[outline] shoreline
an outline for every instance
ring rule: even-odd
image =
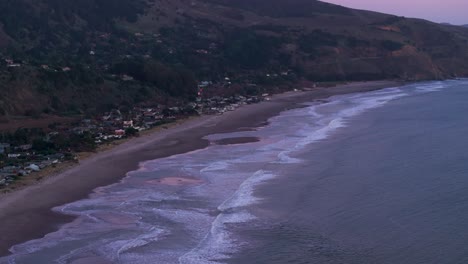
[[[56,230],[62,225],[72,221],[75,217],[54,212],[50,209],[55,207],[88,197],[96,188],[109,185],[119,181],[125,177],[128,172],[136,170],[141,162],[161,158],[205,148],[209,146],[210,142],[202,138],[211,134],[240,131],[257,127],[265,124],[268,119],[286,110],[297,107],[302,103],[326,98],[336,95],[371,91],[391,87],[400,86],[404,83],[397,81],[376,81],[346,84],[327,88],[320,87],[302,92],[288,92],[272,96],[272,100],[244,106],[232,112],[214,116],[203,116],[185,120],[166,129],[160,129],[142,136],[128,140],[114,147],[92,155],[71,168],[32,186],[0,196],[0,231],[2,235],[0,239],[0,256],[8,255],[11,246],[41,237]]]
[[[47,180],[52,177],[59,175],[77,166],[80,162],[92,157],[102,152],[110,151],[118,146],[136,138],[146,136],[166,130],[192,119],[197,118],[197,116],[190,116],[178,120],[174,122],[155,127],[141,132],[139,136],[120,139],[98,146],[95,151],[87,152],[80,152],[76,153],[77,161],[69,160],[58,163],[57,165],[45,168],[38,172],[35,172],[25,177],[22,177],[6,187],[0,189],[0,205],[2,197],[10,195],[14,193],[41,183],[43,181]]]

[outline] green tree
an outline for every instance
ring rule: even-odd
[[[126,129],[125,132],[127,136],[137,136],[139,131],[136,129],[132,127],[130,127]]]

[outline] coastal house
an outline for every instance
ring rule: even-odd
[[[170,113],[177,114],[179,114],[181,111],[182,110],[178,107],[172,107],[168,109]]]
[[[85,127],[76,127],[72,129],[72,131],[74,134],[81,135],[88,131],[89,130]]]
[[[48,134],[49,137],[54,137],[59,135],[60,133],[57,131],[53,131],[49,133]]]
[[[65,158],[65,154],[61,153],[56,153],[58,154],[53,154],[46,156],[47,160],[63,160]]]
[[[32,149],[34,147],[30,144],[24,144],[26,145],[21,145],[16,148],[23,151],[27,151]]]
[[[209,54],[209,51],[204,49],[199,49],[195,51],[197,52],[195,53],[202,54]]]
[[[40,167],[38,165],[34,164],[30,164],[29,166],[24,169],[29,169],[36,172],[40,171]]]
[[[197,108],[198,107],[197,103],[192,103],[194,102],[190,103],[185,106],[185,110],[193,110]]]
[[[203,81],[199,83],[198,86],[200,88],[205,88],[211,85],[213,83],[209,81]]]
[[[148,129],[157,125],[160,122],[156,121],[152,120],[153,121],[145,121],[143,125],[146,129]]]
[[[126,81],[132,81],[135,79],[133,77],[125,74],[121,76],[121,80]]]
[[[134,124],[133,120],[128,120],[130,121],[123,121],[123,127],[125,128],[129,128],[134,126]]]
[[[116,130],[114,131],[114,135],[122,137],[123,136],[125,136],[125,130],[121,129]]]
[[[145,111],[143,115],[145,120],[151,120],[155,117],[156,113],[151,111]]]
[[[38,164],[38,166],[41,168],[39,169],[43,169],[50,166],[52,163],[51,161],[43,161]]]

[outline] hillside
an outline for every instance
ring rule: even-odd
[[[116,106],[155,101],[167,104],[172,101],[193,99],[197,92],[197,82],[209,81],[217,93],[255,93],[281,86],[287,86],[304,80],[313,82],[388,79],[423,80],[468,75],[468,29],[459,27],[347,8],[312,0],[110,0],[7,0],[0,3],[0,115],[37,115],[43,113],[83,113],[103,110]]]

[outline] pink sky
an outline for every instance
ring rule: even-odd
[[[409,17],[415,17],[427,19],[436,22],[448,22],[454,24],[468,24],[468,0],[325,0],[323,1],[354,8],[377,11],[392,14]]]

